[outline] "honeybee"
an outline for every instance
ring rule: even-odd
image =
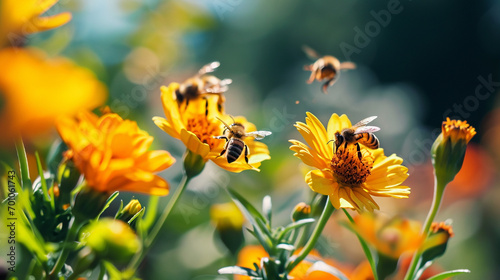
[[[340,133],[338,132],[335,133],[335,140],[329,140],[334,142],[336,151],[343,143],[345,148],[350,144],[355,144],[357,147],[358,156],[361,160],[361,153],[359,143],[371,149],[377,149],[379,146],[379,140],[373,133],[378,131],[381,129],[376,126],[368,126],[366,125],[378,117],[376,116],[371,116],[360,121],[351,127],[343,129]]]
[[[219,139],[225,139],[226,143],[223,150],[219,156],[223,156],[225,153],[228,163],[231,163],[237,160],[244,151],[245,160],[247,164],[248,162],[249,149],[243,140],[244,137],[253,137],[257,140],[260,140],[267,136],[271,135],[273,133],[269,131],[255,131],[246,133],[245,128],[241,123],[235,122],[233,118],[233,124],[229,125],[219,118],[217,118],[225,127],[224,131],[224,135],[218,136],[214,136],[214,138]]]
[[[220,64],[217,60],[204,66],[200,69],[196,75],[188,79],[181,84],[176,92],[176,97],[179,104],[186,100],[186,108],[188,105],[190,100],[199,97],[200,95],[204,95],[209,94],[218,96],[218,108],[220,112],[225,101],[224,93],[228,90],[228,85],[232,83],[232,79],[225,79],[221,80],[213,75],[207,75],[205,74],[210,73],[220,66]]]
[[[341,70],[346,70],[355,69],[356,65],[352,62],[340,62],[336,57],[332,56],[324,56],[320,58],[316,51],[306,46],[302,47],[309,58],[316,59],[314,64],[304,66],[305,71],[312,71],[309,79],[306,83],[311,84],[315,80],[321,81],[326,80],[322,87],[322,91],[327,95],[327,88],[335,83],[338,78]]]

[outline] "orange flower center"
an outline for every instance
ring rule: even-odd
[[[444,222],[436,223],[438,222],[433,222],[431,225],[430,231],[434,233],[441,232],[446,232],[450,238],[454,236],[454,233],[451,225],[449,225]]]
[[[358,152],[357,145],[349,145],[346,147],[342,145],[338,148],[331,161],[330,165],[332,170],[338,181],[344,184],[353,186],[362,184],[366,181],[367,177],[371,174],[371,170],[374,164],[374,160],[370,152],[365,149]]]
[[[211,122],[203,115],[198,115],[187,120],[186,130],[190,131],[196,135],[200,141],[204,143],[209,145],[211,150],[216,147],[219,140],[212,137],[214,136],[218,136],[222,134],[220,127],[220,123],[215,122]]]

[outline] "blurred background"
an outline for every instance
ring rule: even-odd
[[[188,190],[164,228],[161,236],[141,268],[140,276],[145,279],[230,279],[216,276],[217,268],[236,263],[216,235],[208,214],[211,204],[230,201],[226,188],[234,188],[258,205],[265,195],[272,195],[276,224],[287,224],[292,206],[301,201],[308,201],[311,192],[302,178],[306,169],[288,148],[288,139],[302,139],[292,124],[304,120],[306,111],[312,112],[325,124],[332,113],[347,114],[353,123],[372,115],[379,116],[373,123],[382,129],[376,134],[387,154],[397,153],[411,170],[407,183],[413,190],[408,200],[378,199],[382,212],[390,216],[399,215],[423,221],[430,206],[433,183],[432,167],[429,157],[430,146],[440,131],[441,122],[447,117],[466,120],[479,131],[469,146],[463,169],[446,191],[443,206],[438,215],[438,220],[452,219],[455,233],[447,253],[437,263],[444,269],[469,268],[473,273],[456,279],[497,279],[500,272],[500,215],[498,171],[500,164],[500,114],[498,93],[500,86],[500,1],[491,0],[419,1],[404,0],[372,1],[346,0],[329,1],[197,0],[86,0],[61,0],[51,11],[72,11],[72,22],[54,30],[30,36],[26,44],[40,48],[52,56],[64,56],[89,69],[109,88],[109,108],[124,117],[137,121],[140,127],[155,137],[154,147],[168,150],[179,159],[183,154],[184,146],[158,129],[150,119],[154,116],[163,116],[160,100],[160,86],[183,81],[211,61],[220,61],[221,65],[215,75],[234,80],[227,93],[226,109],[229,114],[245,116],[261,130],[271,130],[273,135],[262,140],[269,146],[272,159],[262,164],[260,173],[249,171],[238,174],[230,174],[209,163],[203,173],[189,184]],[[354,61],[359,68],[343,73],[326,95],[321,92],[321,83],[306,84],[309,74],[303,67],[314,62],[301,50],[306,44],[322,55],[334,55],[341,61]],[[364,257],[356,239],[337,223],[341,213],[336,213],[328,226],[325,239],[318,247],[323,254],[353,265],[360,263]],[[175,187],[180,178],[181,166],[180,162],[163,174]],[[33,144],[32,149],[47,151],[47,145],[43,141]],[[135,195],[144,205],[148,198]],[[256,243],[249,234],[245,242]]]

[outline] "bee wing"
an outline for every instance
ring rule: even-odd
[[[220,66],[220,62],[216,61],[215,61],[203,66],[199,71],[199,75],[204,75],[204,74],[213,72],[214,70]]]
[[[302,48],[303,50],[309,58],[313,59],[314,60],[318,59],[320,57],[318,53],[316,51],[309,47],[305,45],[304,44]]]
[[[372,133],[376,132],[380,130],[380,128],[375,126],[364,126],[356,129],[354,134],[368,133]]]
[[[244,135],[248,137],[253,137],[257,140],[263,139],[263,138],[272,134],[272,132],[268,131],[252,131],[254,132],[249,132]]]
[[[354,128],[359,128],[365,126],[372,121],[378,117],[376,116],[370,116],[372,117],[368,117],[360,121],[351,127]]]
[[[356,64],[352,62],[346,61],[348,62],[344,62],[340,63],[340,69],[343,70],[347,70],[354,69],[356,68]]]
[[[221,86],[226,86],[231,84],[232,83],[232,79],[223,79],[220,83]]]

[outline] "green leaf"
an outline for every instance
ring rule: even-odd
[[[442,280],[451,277],[466,273],[470,273],[471,271],[467,269],[455,269],[457,270],[448,271],[435,275],[430,278],[427,279],[429,280]]]
[[[49,201],[51,206],[52,210],[55,210],[55,206],[54,199],[52,199],[48,191],[47,180],[46,182],[44,171],[42,167],[41,161],[38,152],[35,152],[36,162],[42,188],[43,192],[43,197],[45,201]]]
[[[231,189],[228,188],[228,191],[231,196],[235,202],[245,215],[250,222],[254,224],[256,223],[251,221],[253,221],[259,219],[267,224],[268,224],[268,222],[262,214],[249,202],[242,196],[235,191]]]
[[[341,280],[349,280],[340,270],[321,261],[317,261],[309,268],[307,272],[308,274],[314,271],[322,271],[332,275],[340,279]]]
[[[269,221],[269,224],[271,224],[272,218],[272,201],[270,196],[268,195],[266,195],[263,199],[263,204],[262,206],[264,215],[266,216],[268,221]]]
[[[286,226],[283,232],[286,234],[288,232],[294,229],[300,228],[301,227],[315,222],[315,219],[313,218],[306,218],[308,219],[303,219],[296,222],[294,222]]]
[[[375,276],[375,280],[378,280],[378,277],[376,269],[376,263],[372,253],[366,241],[363,237],[353,230],[352,226],[354,223],[354,221],[350,214],[348,213],[346,209],[342,208],[343,211],[349,220],[351,224],[344,223],[340,224],[342,225],[353,232],[357,237],[361,245],[366,257],[369,262],[374,276]]]
[[[115,215],[114,219],[118,219],[117,218],[122,210],[123,210],[123,200],[120,200],[120,206],[118,210]]]
[[[29,177],[29,171],[28,162],[24,145],[23,141],[19,138],[16,142],[16,149],[18,157],[21,175],[22,186],[23,188],[31,190],[31,181]]]
[[[221,274],[244,275],[243,276],[257,277],[260,276],[253,270],[248,268],[236,266],[228,266],[230,267],[225,267],[218,270],[218,273]]]
[[[109,206],[119,194],[119,191],[115,191],[107,200],[106,203],[101,211],[97,217],[96,220],[100,220],[99,219],[101,215]]]

